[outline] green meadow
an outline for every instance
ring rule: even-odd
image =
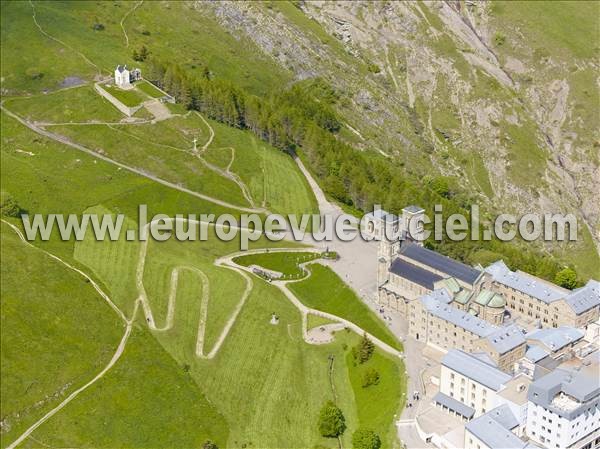
[[[289,287],[306,306],[347,319],[396,349],[401,349],[401,345],[386,326],[360,299],[352,289],[348,286],[329,268],[317,263],[309,266],[311,274],[308,278],[297,282],[289,283]]]
[[[53,417],[35,430],[24,446],[35,446],[37,440],[51,446],[146,447],[151,443],[158,446],[181,447],[200,446],[207,438],[215,441],[222,447],[337,447],[337,441],[320,437],[315,422],[323,401],[334,398],[343,410],[349,426],[342,442],[349,447],[351,434],[361,422],[351,372],[345,361],[350,346],[357,343],[358,336],[341,331],[333,343],[323,346],[310,346],[302,341],[301,315],[277,289],[253,276],[251,292],[213,359],[207,360],[196,357],[202,287],[195,271],[183,269],[179,275],[172,328],[150,332],[140,311],[123,356],[102,380],[92,385]],[[53,269],[35,249],[27,250],[3,225],[3,259],[3,292],[17,290],[16,298],[32,297],[25,267],[45,264],[35,271],[44,278],[34,281],[42,296],[54,293],[52,303],[30,301],[29,310],[21,309],[19,302],[2,302],[3,327],[3,343],[30,340],[31,353],[43,353],[53,370],[40,363],[36,387],[28,391],[46,395],[55,393],[68,379],[73,379],[72,389],[88,381],[111,357],[124,330],[118,318],[84,282],[60,267]],[[31,213],[125,213],[127,228],[137,229],[137,203],[148,203],[150,213],[237,213],[153,182],[95,158],[39,136],[4,115],[2,119],[2,190],[15,198],[21,208]],[[165,325],[173,268],[186,267],[202,270],[209,280],[209,298],[205,330],[204,354],[214,348],[242,298],[247,281],[236,271],[214,265],[215,258],[239,250],[238,242],[219,242],[214,237],[205,242],[149,242],[142,280],[157,327]],[[139,292],[134,278],[141,244],[122,240],[98,242],[88,238],[80,242],[52,240],[35,244],[70,261],[96,279],[122,311],[130,317]],[[8,444],[65,395],[23,414],[34,398],[26,395],[16,402],[11,399],[22,393],[22,378],[9,375],[3,385],[2,416],[21,410],[21,420],[2,439]],[[163,145],[184,142],[186,119],[177,116],[181,126],[166,127],[154,141]],[[7,360],[12,351],[2,346],[2,368],[33,363],[29,356]],[[63,357],[61,344],[75,345],[62,376],[53,375]],[[60,316],[64,330],[58,334],[54,323],[42,341],[37,330],[51,324],[43,322]],[[289,242],[275,243],[260,239],[251,248],[290,246]],[[273,265],[296,269],[294,261],[284,257]],[[334,355],[333,378],[329,378],[329,356]],[[277,326],[269,323],[272,312],[281,318]],[[97,305],[83,310],[78,306],[83,300]],[[81,323],[86,323],[86,340],[81,340]],[[398,367],[400,362],[382,354],[383,358]],[[390,426],[394,416],[389,412],[385,418]],[[52,289],[45,285],[43,279],[54,282]],[[11,319],[15,313],[27,318]],[[62,342],[64,335],[74,336]]]

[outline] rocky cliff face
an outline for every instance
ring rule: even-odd
[[[236,36],[250,39],[298,79],[320,76],[328,80],[341,96],[339,111],[347,127],[340,135],[360,149],[403,160],[406,169],[418,174],[443,174],[453,178],[458,188],[467,191],[493,211],[526,212],[576,212],[582,224],[583,245],[597,252],[600,247],[600,164],[598,49],[598,4],[561,4],[557,15],[556,5],[536,2],[503,2],[298,2],[294,4],[225,2],[197,3],[197,9],[209,13]]]

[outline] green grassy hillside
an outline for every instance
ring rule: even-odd
[[[290,288],[306,306],[342,317],[352,322],[393,347],[401,350],[401,345],[385,325],[357,296],[355,292],[349,287],[329,268],[317,263],[309,266],[311,274],[307,279],[289,284]]]

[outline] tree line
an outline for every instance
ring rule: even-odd
[[[401,162],[386,158],[373,152],[360,151],[340,139],[338,131],[343,126],[334,109],[340,97],[324,80],[317,78],[297,82],[287,88],[263,98],[250,94],[229,81],[212,77],[208,67],[184,68],[176,64],[151,58],[148,63],[146,78],[168,92],[188,109],[196,110],[215,120],[233,127],[249,130],[262,140],[288,153],[300,155],[319,182],[326,194],[357,212],[370,211],[374,204],[379,204],[388,211],[397,214],[408,204],[418,204],[431,213],[435,204],[442,204],[445,218],[457,212],[468,217],[467,207],[472,199],[469,194],[453,188],[448,179],[440,176],[420,177],[409,173]],[[471,264],[487,264],[502,258],[510,268],[523,270],[552,281],[564,267],[556,260],[528,246],[498,241],[468,240],[453,242],[445,237],[442,242],[426,241],[427,246],[449,256]]]

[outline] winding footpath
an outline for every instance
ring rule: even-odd
[[[149,173],[141,169],[129,166],[74,142],[65,137],[46,130],[24,119],[7,109],[4,105],[0,105],[0,109],[9,116],[33,131],[45,137],[71,147],[126,170],[166,186],[172,188],[218,205],[243,212],[260,214],[266,211],[261,208],[244,207],[232,204],[227,202],[189,189],[163,179]]]
[[[94,67],[97,71],[99,76],[101,73],[101,69],[94,63],[82,53],[61,40],[53,36],[45,31],[41,26],[37,20],[37,15],[36,11],[35,6],[32,0],[28,0],[32,9],[32,17],[33,21],[40,32],[46,37],[56,42],[61,45],[80,56],[86,63]]]
[[[125,38],[125,47],[128,48],[129,46],[129,39],[126,30],[124,26],[124,23],[128,16],[134,12],[143,2],[143,0],[141,0],[135,4],[130,10],[126,12],[122,19],[121,18],[120,25],[122,30]]]
[[[114,303],[110,298],[92,278],[82,271],[73,266],[59,257],[33,245],[28,241],[17,227],[2,218],[1,221],[10,227],[17,235],[22,243],[41,252],[62,264],[69,269],[84,277],[108,304],[125,324],[125,331],[117,348],[107,365],[95,376],[89,381],[74,391],[56,406],[44,415],[24,432],[12,443],[6,449],[13,449],[23,442],[27,438],[41,425],[57,413],[81,393],[98,381],[115,365],[122,355],[131,332],[138,305],[137,301],[131,318],[127,319],[124,314]]]

